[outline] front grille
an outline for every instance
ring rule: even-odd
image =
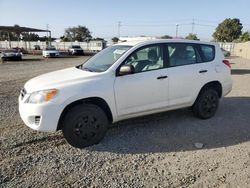
[[[21,100],[22,100],[27,93],[27,92],[24,88],[23,89],[22,88],[20,92]]]
[[[50,56],[53,57],[55,56],[55,53],[50,53]]]

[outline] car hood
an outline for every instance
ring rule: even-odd
[[[63,69],[61,70],[48,73],[38,76],[33,78],[27,82],[26,83],[24,87],[26,89],[27,93],[33,93],[31,92],[47,89],[59,88],[71,83],[76,82],[87,80],[94,77],[98,75],[98,73],[96,72],[90,72],[76,68],[77,67],[73,67],[71,68]]]
[[[16,56],[17,54],[17,56],[21,54],[17,52],[2,52],[1,55],[4,56]]]

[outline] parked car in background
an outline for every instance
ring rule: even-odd
[[[75,147],[81,148],[99,143],[104,136],[110,124],[118,121],[145,115],[187,107],[191,107],[194,115],[202,119],[207,119],[214,116],[218,108],[220,99],[231,91],[232,87],[231,71],[229,61],[224,59],[222,52],[217,44],[197,41],[183,40],[150,40],[152,41],[140,42],[122,43],[106,48],[81,65],[45,74],[29,80],[21,91],[19,98],[19,110],[21,117],[25,124],[35,130],[41,131],[54,132],[61,129],[68,143]]]
[[[84,55],[84,52],[82,48],[78,45],[71,45],[68,50],[68,54],[71,55]]]
[[[11,49],[17,50],[17,51],[22,53],[23,54],[28,54],[28,51],[22,47],[21,48],[19,47],[15,47]]]
[[[21,61],[22,59],[22,54],[20,50],[14,49],[8,49],[6,50],[2,50],[1,53],[1,59],[4,60],[17,60]]]
[[[221,48],[222,52],[224,56],[224,57],[228,57],[232,54],[231,53],[223,48]]]
[[[40,45],[34,45],[34,50],[41,50],[41,49]]]
[[[45,48],[45,51],[44,49],[42,53],[43,57],[58,57],[59,56],[59,52],[60,51],[56,50],[56,48],[52,46],[49,46]]]

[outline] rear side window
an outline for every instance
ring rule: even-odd
[[[203,55],[203,62],[206,62],[213,61],[215,57],[215,50],[214,46],[210,45],[200,45],[201,51]]]
[[[197,53],[196,50],[192,44],[182,43],[171,43],[169,44],[168,45],[169,63],[171,67],[178,66],[193,64],[200,62],[199,57],[197,57]]]

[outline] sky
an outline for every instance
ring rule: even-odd
[[[118,35],[118,22],[120,22],[120,36],[130,36],[130,37],[143,35],[148,36],[176,35],[176,24],[178,24],[178,37],[184,37],[193,31],[201,40],[212,40],[212,34],[215,30],[216,26],[226,18],[239,18],[243,26],[243,31],[250,31],[250,0],[187,0],[136,0],[70,0],[4,0],[0,0],[0,25],[9,26],[16,24],[23,26],[42,29],[46,29],[47,24],[52,33],[52,37],[59,37],[63,35],[65,28],[74,26],[83,25],[89,28],[93,37],[111,38]],[[38,34],[43,37],[46,34]]]

